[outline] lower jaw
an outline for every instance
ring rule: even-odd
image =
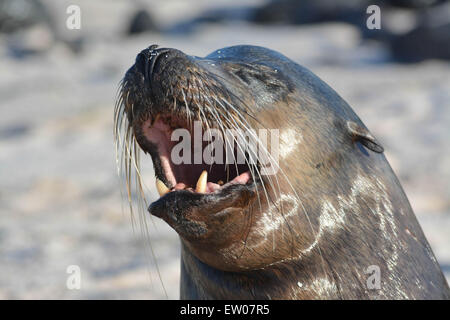
[[[212,193],[200,193],[184,189],[182,190],[173,190],[168,192],[155,201],[151,203],[148,209],[149,213],[165,220],[181,235],[191,236],[189,229],[192,227],[192,224],[198,224],[202,225],[204,220],[215,219],[217,213],[222,217],[224,212],[228,215],[233,215],[248,206],[249,202],[256,196],[259,188],[259,182],[250,182],[246,184],[229,184]]]

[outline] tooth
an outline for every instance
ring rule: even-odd
[[[157,179],[156,180],[156,187],[158,192],[161,197],[170,191],[169,190],[167,187],[161,180]]]
[[[196,185],[196,189],[195,191],[199,193],[205,193],[207,184],[207,172],[205,169],[201,174],[198,180]]]

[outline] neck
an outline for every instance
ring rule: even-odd
[[[240,272],[231,272],[223,271],[205,264],[198,259],[182,244],[181,255],[181,274],[180,299],[306,299],[337,298],[329,295],[324,296],[314,288],[319,286],[313,284],[310,278],[311,274],[303,272],[304,267],[293,261],[277,264],[263,269]],[[316,268],[313,263],[308,268]],[[323,283],[319,283],[323,291]]]

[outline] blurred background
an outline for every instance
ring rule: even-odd
[[[113,110],[118,83],[141,50],[152,44],[177,48],[189,54],[204,56],[219,48],[239,44],[260,45],[277,50],[311,70],[337,91],[353,108],[385,148],[387,157],[399,178],[439,262],[449,280],[450,272],[450,7],[448,2],[436,0],[396,0],[386,1],[344,0],[264,0],[216,1],[200,0],[130,1],[108,0],[0,0],[0,299],[128,299],[176,299],[179,295],[179,242],[176,233],[159,220],[148,217],[149,240],[143,237],[138,224],[133,228],[125,203],[121,197],[115,161],[112,131]],[[81,290],[69,290],[66,285],[68,265],[78,265],[81,270]],[[366,8],[375,3],[381,8],[381,29],[368,30]],[[70,5],[78,5],[81,11],[81,29],[68,29],[66,23],[71,14],[66,11]],[[145,156],[146,176],[151,180],[151,159]],[[149,185],[148,201],[156,200],[154,185]]]

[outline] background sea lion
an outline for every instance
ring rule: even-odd
[[[152,157],[161,198],[149,206],[150,213],[162,218],[178,232],[182,241],[181,298],[364,299],[391,299],[450,298],[449,288],[399,183],[383,154],[383,149],[346,102],[312,73],[280,54],[262,47],[238,46],[221,49],[203,58],[189,56],[178,50],[151,46],[140,53],[124,77],[115,114],[116,141],[123,141],[123,152],[120,159],[125,168],[128,186],[133,165],[139,171],[138,163],[133,155],[139,146]],[[201,120],[204,126],[223,130],[227,128],[279,129],[280,137],[278,171],[277,175],[262,175],[260,164],[249,164],[228,168],[224,165],[175,165],[169,155],[174,143],[169,139],[175,127],[191,130],[192,120]],[[379,285],[371,286],[368,281],[373,268],[379,269]],[[221,179],[225,184],[214,183]]]

